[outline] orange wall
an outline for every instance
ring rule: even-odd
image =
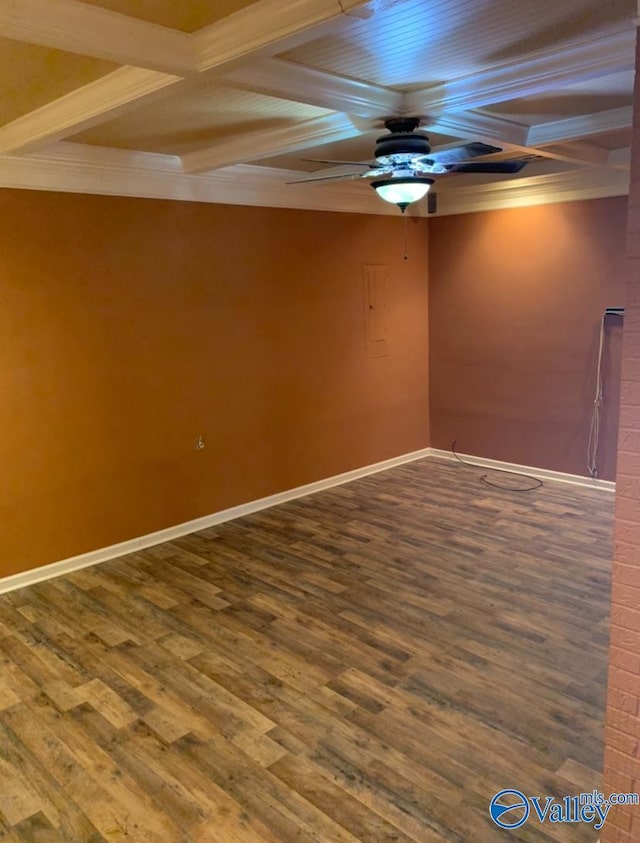
[[[401,218],[236,207],[177,202],[4,190],[0,194],[0,460],[0,577],[117,542],[428,445],[427,299],[426,222],[410,221],[408,261],[403,261]],[[363,264],[388,263],[392,274],[389,307],[390,355],[375,359],[364,354]],[[193,447],[198,434],[206,438],[203,452]]]
[[[578,474],[586,474],[586,447],[594,392],[599,319],[606,306],[624,305],[626,197],[622,197],[436,218],[430,222],[430,356],[431,446],[449,450],[454,439],[463,453]],[[606,391],[602,423],[600,477],[614,478],[618,416],[621,321],[613,317],[608,323],[604,364]]]

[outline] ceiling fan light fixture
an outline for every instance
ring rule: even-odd
[[[425,197],[434,181],[433,179],[415,176],[407,177],[383,179],[372,182],[371,185],[383,200],[398,205],[403,213],[408,205]]]

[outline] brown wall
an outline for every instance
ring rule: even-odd
[[[409,226],[410,261],[402,261],[402,226],[399,218],[279,210],[5,190],[0,195],[0,465],[0,577],[107,545],[428,445],[426,223],[414,220]],[[363,264],[388,263],[392,274],[389,307],[390,355],[367,357],[364,339]],[[203,452],[193,446],[200,433],[207,443]]]
[[[594,393],[599,320],[605,306],[624,305],[626,198],[622,197],[436,218],[430,224],[430,358],[431,446],[449,450],[454,439],[463,453],[578,474],[586,474],[586,446]],[[615,317],[607,322],[607,345],[604,363],[606,390],[602,421],[600,477],[614,478],[618,409],[621,321]]]

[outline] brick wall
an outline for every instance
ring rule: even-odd
[[[625,305],[620,424],[616,502],[615,548],[614,552],[608,700],[605,737],[604,792],[640,792],[640,83],[637,75],[636,81],[631,183],[628,224],[628,253],[629,275]],[[640,841],[640,809],[616,807],[610,814],[601,836],[601,843],[631,843]],[[635,67],[640,71],[640,40]]]

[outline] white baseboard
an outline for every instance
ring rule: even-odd
[[[0,579],[0,594],[18,589],[88,567],[168,541],[305,496],[410,462],[430,457],[451,460],[456,458],[450,451],[426,448],[379,462],[243,504],[174,526],[67,559],[49,564]],[[615,491],[615,483],[607,481],[461,454],[462,459],[468,460],[483,468],[495,468],[527,474],[540,479],[594,488],[609,492]]]
[[[460,453],[459,456],[462,460],[469,461],[482,468],[495,469],[525,474],[541,480],[559,482],[602,490],[609,492],[615,492],[615,482],[584,476],[566,473],[535,467],[526,466],[485,458]],[[429,456],[455,461],[456,457],[452,451],[429,448]]]
[[[174,526],[67,559],[49,564],[0,579],[0,594],[28,586],[88,567],[168,541],[305,496],[410,462],[428,457],[431,449],[425,448],[301,486],[230,508]]]

